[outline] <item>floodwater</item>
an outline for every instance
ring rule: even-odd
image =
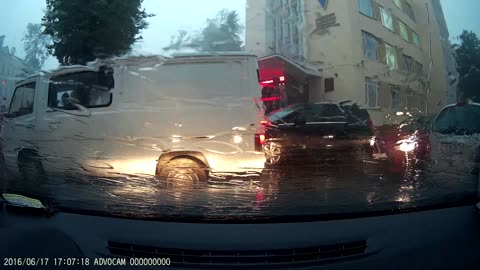
[[[218,177],[210,179],[208,183],[192,184],[180,180],[173,183],[163,181],[151,176],[127,175],[108,178],[57,176],[48,179],[48,184],[36,185],[35,192],[43,196],[52,208],[67,210],[85,210],[110,215],[134,218],[163,219],[180,219],[184,218],[202,220],[216,219],[225,220],[251,220],[267,218],[346,214],[355,214],[382,211],[408,210],[440,204],[468,201],[476,195],[477,179],[474,175],[457,176],[453,175],[429,173],[427,169],[413,167],[401,174],[391,174],[383,172],[380,164],[373,164],[374,172],[367,172],[360,170],[354,164],[312,164],[304,163],[264,171],[261,175],[248,175],[244,177]],[[10,181],[9,191],[13,188],[21,194],[22,187]]]

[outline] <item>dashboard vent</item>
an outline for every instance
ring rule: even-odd
[[[172,264],[177,265],[211,265],[227,266],[240,265],[256,265],[283,264],[317,262],[334,259],[343,258],[364,254],[367,246],[366,240],[353,242],[322,246],[288,249],[250,250],[202,250],[180,249],[174,249],[150,246],[145,246],[109,241],[107,247],[111,255],[116,256],[132,258],[148,258],[157,257],[170,258]]]

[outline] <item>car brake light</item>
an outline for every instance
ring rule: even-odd
[[[262,151],[263,144],[265,143],[266,138],[265,134],[256,134],[255,137],[255,150],[258,151]]]
[[[260,134],[259,139],[261,145],[263,145],[265,142],[266,138],[264,134]]]

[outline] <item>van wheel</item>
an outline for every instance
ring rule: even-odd
[[[284,152],[281,144],[277,143],[279,142],[267,141],[263,147],[263,151],[265,155],[266,164],[265,162],[266,168],[270,167],[274,167],[279,165],[283,162],[284,158]]]
[[[47,176],[42,164],[40,160],[36,157],[25,155],[19,155],[18,165],[20,173],[23,177],[24,182],[22,183],[20,188],[26,188],[29,193],[35,192],[38,193],[39,189],[47,183]]]
[[[157,175],[161,180],[165,181],[169,184],[177,185],[178,184],[190,186],[194,186],[208,181],[208,172],[197,162],[193,160],[186,158],[178,158],[170,161],[164,166],[157,169]]]

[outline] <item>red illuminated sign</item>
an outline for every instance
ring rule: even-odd
[[[261,101],[265,102],[274,101],[281,100],[281,97],[279,96],[274,96],[272,97],[263,97],[262,96]]]
[[[276,78],[263,81],[260,82],[261,85],[263,85],[274,84],[276,80],[278,84],[279,83],[285,83],[286,79],[285,76],[280,76]],[[279,78],[278,79],[278,80],[275,79]]]

